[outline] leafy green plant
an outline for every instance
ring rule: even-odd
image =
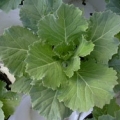
[[[119,63],[119,48],[120,40],[119,42],[120,22],[120,16],[113,12],[109,10],[102,12],[97,12],[92,15],[89,20],[85,19],[83,15],[81,10],[73,5],[69,5],[64,3],[60,0],[45,0],[25,0],[24,5],[21,7],[20,16],[23,23],[24,27],[17,26],[13,26],[5,31],[3,35],[0,38],[0,57],[3,62],[5,66],[7,66],[12,74],[16,77],[16,81],[11,87],[13,92],[19,93],[30,94],[32,101],[32,107],[48,120],[62,120],[71,114],[72,111],[77,111],[82,112],[87,111],[94,106],[102,109],[105,104],[109,104],[111,99],[115,96],[114,86],[119,86],[119,66],[115,63]],[[98,114],[97,120],[107,120],[109,116],[111,120],[113,120],[115,116],[104,115],[100,118]],[[3,102],[0,102],[0,106],[2,107]],[[110,0],[108,4],[112,4]],[[117,110],[120,109],[118,106]]]

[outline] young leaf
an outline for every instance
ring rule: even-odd
[[[4,62],[5,66],[7,66],[12,74],[20,76],[22,76],[25,68],[25,63],[24,61],[26,57],[28,48],[29,45],[38,40],[38,37],[37,37],[30,31],[29,30],[22,27],[16,26],[14,26],[6,30],[5,31],[4,35],[0,36],[0,57],[3,62]]]
[[[68,77],[72,77],[75,71],[79,70],[80,68],[80,61],[81,63],[80,57],[84,57],[90,54],[91,51],[93,51],[94,45],[92,42],[88,41],[86,41],[82,36],[81,40],[80,38],[77,44],[75,43],[73,44],[75,45],[73,45],[69,43],[69,45],[63,44],[63,43],[55,47],[57,48],[54,49],[55,53],[57,50],[57,52],[61,58],[63,58],[65,62],[62,62],[65,64],[64,67],[65,68],[64,71]]]
[[[60,5],[62,4],[62,0],[25,0],[24,3],[23,7],[21,8],[20,15],[22,22],[24,26],[30,28],[35,32],[37,32],[38,28],[37,29],[37,24],[40,19],[46,15],[52,12],[57,10]]]
[[[88,34],[87,40],[91,40],[95,45],[95,46],[93,53],[92,51],[90,57],[96,58],[97,62],[101,62],[107,64],[110,59],[111,59],[113,55],[117,53],[119,42],[118,40],[114,38],[114,35],[118,33],[120,30],[120,16],[116,15],[117,14],[110,12],[112,11],[106,11],[102,13],[96,13],[91,17],[88,31],[87,36]]]
[[[67,63],[64,63],[67,65],[64,70],[65,73],[69,78],[73,76],[74,72],[80,69],[80,60],[79,56],[74,56],[76,57],[72,57],[69,62],[68,60]]]
[[[0,100],[0,120],[4,120],[4,116],[5,118],[4,113],[2,109],[3,104]]]
[[[5,10],[3,11],[7,12],[13,9],[16,9],[19,5],[21,1],[22,0],[1,0],[0,3],[0,9]]]
[[[66,80],[67,80],[62,68],[61,64],[59,63],[60,62],[55,60],[51,57],[55,56],[54,52],[52,51],[52,47],[49,46],[49,45],[41,43],[40,41],[37,42],[33,44],[35,45],[31,45],[29,49],[28,56],[26,60],[27,65],[26,70],[26,72],[30,75],[33,80],[40,80],[42,79],[45,86],[50,87],[53,89],[55,89],[60,86],[61,83],[66,82]]]
[[[66,106],[65,108],[64,104],[59,102],[57,98],[57,92],[47,88],[43,87],[42,84],[38,85],[33,86],[33,88],[32,88],[30,93],[32,101],[32,104],[33,108],[37,110],[39,114],[40,114],[46,118],[48,120],[62,120],[66,117],[67,117],[71,114],[71,110],[69,110]]]
[[[64,42],[56,46],[54,46],[53,51],[56,55],[57,56],[61,59],[65,61],[71,58],[74,54],[75,48],[76,50],[76,45],[75,44],[71,42],[72,43],[67,44]]]
[[[109,0],[109,2],[106,6],[106,8],[111,10],[119,15],[120,15],[120,1],[118,0]]]
[[[16,79],[14,83],[14,84],[11,85],[11,91],[19,93],[29,94],[30,90],[32,87],[30,83],[33,81],[29,78],[24,76],[20,78],[16,77]]]
[[[116,79],[117,79],[116,74],[116,72],[111,68],[88,61],[81,64],[81,69],[77,72],[75,73],[73,77],[69,79],[69,82],[67,86],[63,87],[59,90],[59,95],[58,97],[59,101],[63,101],[67,107],[68,107],[73,110],[76,110],[81,112],[83,111],[87,111],[94,106],[97,106],[101,108],[107,103],[109,103],[110,100],[113,96],[113,86],[117,84]]]
[[[78,8],[77,8],[72,5],[70,5],[62,4],[59,9],[58,9],[56,14],[48,15],[43,18],[39,22],[38,28],[39,27],[38,35],[42,38],[48,41],[48,43],[53,44],[51,45],[56,45],[62,43],[60,42],[65,42],[67,44],[71,41],[76,40],[80,37],[81,33],[85,31],[87,29],[88,25],[86,21],[83,17],[82,15],[82,11]]]
[[[94,48],[94,44],[90,41],[86,41],[85,38],[82,37],[82,39],[78,41],[80,42],[78,47],[77,48],[76,52],[75,50],[75,55],[73,56],[77,56],[84,57],[88,55],[92,52]]]

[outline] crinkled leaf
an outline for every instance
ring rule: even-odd
[[[70,61],[65,61],[67,62],[63,64],[67,65],[64,67],[64,71],[65,73],[68,77],[72,77],[75,71],[79,70],[80,68],[80,60],[79,56],[74,56],[76,57],[72,57]]]
[[[116,13],[120,15],[120,1],[118,0],[109,0],[109,2],[106,7],[106,8],[111,10]]]
[[[29,45],[38,40],[38,39],[32,32],[25,28],[17,26],[14,26],[10,28],[5,31],[4,35],[0,36],[0,56],[2,60],[4,63],[4,65],[8,67],[11,73],[15,75],[22,76],[25,68],[25,63],[24,61],[26,57],[28,48]]]
[[[22,21],[24,26],[30,28],[34,31],[37,32],[38,29],[37,26],[38,21],[47,14],[52,13],[50,12],[56,11],[61,4],[62,2],[62,0],[25,0],[24,3],[23,7],[21,8],[20,15]]]
[[[92,112],[94,117],[95,117],[97,120],[99,116],[106,115],[108,114],[114,117],[115,117],[115,112],[119,110],[120,110],[120,106],[116,103],[116,99],[115,98],[111,100],[110,103],[105,105],[102,109],[97,107],[94,107],[93,112]]]
[[[94,106],[97,106],[101,108],[107,103],[109,103],[110,100],[113,96],[113,86],[117,84],[116,79],[117,79],[116,74],[116,72],[111,68],[109,68],[105,66],[88,61],[81,64],[81,69],[77,72],[75,73],[73,77],[69,79],[69,82],[67,86],[63,87],[59,90],[59,94],[58,98],[59,100],[64,102],[66,106],[73,110],[82,111],[87,111]]]
[[[4,113],[2,109],[3,104],[0,100],[0,120],[4,120],[4,116],[5,118]]]
[[[31,85],[32,80],[29,78],[24,76],[20,78],[17,77],[15,82],[13,82],[15,83],[11,85],[11,90],[14,92],[28,94],[29,93],[32,86]]]
[[[64,42],[56,46],[54,46],[53,50],[56,55],[57,56],[59,56],[57,57],[65,61],[71,58],[74,54],[74,52],[76,48],[75,44],[71,43],[67,44]]]
[[[29,54],[26,60],[27,64],[26,71],[28,72],[32,79],[37,80],[38,80],[42,79],[45,86],[50,87],[54,89],[55,89],[60,86],[61,83],[66,81],[66,77],[59,62],[55,60],[51,57],[55,55],[53,51],[52,52],[52,47],[50,47],[50,46],[46,44],[42,44],[41,42],[36,42],[35,44],[30,47],[28,54]]]
[[[32,101],[32,105],[34,109],[38,110],[38,114],[39,113],[43,116],[48,120],[62,120],[66,117],[68,117],[71,113],[71,111],[67,108],[66,108],[64,104],[59,102],[57,98],[57,92],[47,88],[43,87],[42,84],[38,85],[33,86],[33,88],[32,88],[30,93]]]
[[[3,11],[7,12],[18,7],[21,2],[21,0],[1,0],[0,3],[0,9],[5,10]]]
[[[54,14],[45,16],[44,18],[39,21],[39,25],[38,26],[39,28],[38,35],[42,38],[46,40],[51,44],[53,45],[60,44],[62,42],[64,42],[68,44],[71,41],[76,40],[80,37],[81,33],[85,31],[87,29],[88,25],[86,21],[83,17],[82,15],[82,11],[78,8],[77,8],[72,5],[70,5],[62,4],[55,15]]]
[[[88,35],[87,39],[92,41],[95,45],[94,51],[92,53],[91,51],[91,55],[90,57],[96,58],[97,62],[101,62],[107,64],[110,59],[111,59],[113,55],[117,53],[119,42],[118,40],[114,38],[114,35],[118,33],[120,30],[120,16],[116,15],[117,14],[110,12],[112,11],[106,11],[102,13],[96,13],[91,17],[88,31],[87,35]]]

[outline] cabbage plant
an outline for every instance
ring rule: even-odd
[[[96,12],[88,19],[84,17],[82,9],[76,7],[70,2],[69,4],[65,3],[61,0],[25,0],[22,7],[20,7],[20,17],[24,27],[18,26],[12,26],[4,31],[4,34],[0,36],[0,58],[4,65],[9,68],[11,74],[15,75],[16,81],[11,86],[11,91],[17,94],[22,93],[27,94],[31,96],[32,104],[33,109],[37,110],[39,114],[43,116],[48,120],[62,120],[70,115],[74,111],[83,112],[87,111],[93,107],[93,118],[90,120],[118,120],[120,117],[120,108],[115,99],[115,94],[119,92],[120,88],[120,41],[120,9],[119,11],[120,5],[119,0],[107,0],[106,10],[102,12]],[[3,10],[8,11],[15,8],[19,5],[21,0],[2,0],[0,3],[0,8]],[[3,110],[4,103],[0,98],[0,112],[1,116],[3,116],[1,120],[3,120],[5,115],[9,113]],[[85,6],[85,1],[81,1],[82,2]],[[1,82],[0,86],[3,87]]]

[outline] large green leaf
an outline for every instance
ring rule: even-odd
[[[60,5],[61,5],[62,1],[63,0],[25,0],[24,3],[23,7],[21,8],[20,15],[22,21],[24,26],[30,28],[34,31],[37,32],[38,29],[37,26],[38,21],[47,14],[57,10]]]
[[[82,32],[83,32],[87,29],[88,25],[86,21],[83,17],[82,15],[82,11],[78,8],[77,8],[72,5],[70,5],[62,4],[58,10],[56,14],[50,14],[46,16],[42,19],[39,22],[38,28],[39,27],[38,35],[42,38],[49,42],[49,43],[54,45],[59,44],[62,42],[65,42],[67,45],[70,41],[77,40],[79,38],[80,38]]]
[[[25,68],[25,64],[24,59],[26,58],[28,47],[29,45],[38,40],[38,36],[37,38],[32,32],[25,28],[17,26],[14,26],[6,30],[5,31],[4,35],[0,36],[0,57],[4,63],[9,69],[11,73],[15,75],[22,76]]]
[[[32,101],[32,105],[34,109],[38,110],[38,114],[39,113],[43,116],[48,120],[62,120],[66,117],[68,117],[71,113],[71,111],[67,108],[63,105],[65,104],[59,102],[57,98],[57,92],[47,88],[43,87],[42,84],[37,85],[33,86],[33,88],[32,88],[30,93]]]
[[[29,94],[30,90],[32,87],[31,82],[33,81],[28,77],[23,76],[23,77],[18,78],[18,76],[15,81],[11,86],[11,91],[19,93]]]
[[[108,62],[112,57],[112,55],[116,54],[118,49],[119,42],[118,40],[114,38],[114,35],[118,33],[120,30],[120,16],[115,14],[110,11],[106,11],[102,13],[96,13],[91,17],[88,31],[87,36],[88,36],[87,39],[93,41],[93,42],[95,45],[94,51],[92,52],[90,57],[96,58],[97,62],[101,62],[107,64]]]
[[[109,0],[109,2],[106,7],[106,8],[111,10],[116,13],[120,15],[120,1],[118,0]]]
[[[54,89],[55,89],[60,86],[61,83],[66,82],[66,77],[59,62],[59,61],[53,59],[52,57],[55,55],[53,51],[52,52],[52,47],[49,46],[49,45],[42,43],[39,41],[40,42],[36,42],[35,44],[31,46],[29,50],[27,59],[26,60],[27,63],[26,72],[28,72],[32,79],[35,80],[40,80],[42,79],[45,86],[50,87]]]
[[[94,106],[98,106],[98,107],[102,108],[104,104],[109,103],[110,100],[113,96],[113,86],[117,84],[116,79],[117,79],[116,74],[116,72],[111,68],[88,61],[81,64],[81,69],[77,72],[75,73],[73,77],[69,79],[69,82],[67,86],[62,87],[59,91],[60,92],[58,98],[59,100],[64,102],[66,106],[73,110],[82,111],[87,111]]]
[[[109,104],[107,104],[101,109],[97,107],[94,107],[93,112],[92,112],[94,117],[95,117],[97,120],[99,116],[106,115],[108,114],[114,117],[115,117],[115,112],[119,110],[120,110],[120,106],[116,103],[116,99],[115,98],[111,100]],[[111,110],[111,108],[112,108],[112,109]]]
[[[2,109],[3,104],[0,100],[0,120],[4,120],[4,116],[5,118],[4,113]]]
[[[0,0],[0,9],[1,9],[7,12],[18,7],[18,6],[21,2],[21,0]]]

